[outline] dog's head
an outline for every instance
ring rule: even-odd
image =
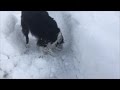
[[[51,49],[59,48],[60,49],[61,48],[62,49],[64,41],[64,39],[61,32],[60,31],[57,37],[57,40],[51,44],[47,44],[49,45],[47,47]]]
[[[37,43],[38,46],[50,48],[52,49],[53,48],[61,46],[64,42],[64,39],[61,32],[60,31],[57,37],[57,40],[53,42],[52,42],[48,39],[44,38],[40,38]]]

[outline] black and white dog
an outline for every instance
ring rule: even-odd
[[[31,33],[31,34],[37,38],[37,45],[41,47],[47,47],[48,45],[49,44],[50,44],[56,47],[63,44],[64,43],[64,39],[62,34],[55,20],[51,17],[49,15],[47,11],[22,11],[21,20],[22,31],[26,38],[26,44],[30,43],[29,42],[29,38],[28,36],[30,31]]]

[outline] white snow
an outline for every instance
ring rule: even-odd
[[[120,79],[120,24],[120,12],[114,11],[59,11],[49,11],[50,16],[54,18],[57,22],[62,32],[65,39],[64,49],[61,51],[56,51],[53,56],[49,55],[45,55],[41,56],[42,52],[41,53],[36,45],[36,40],[30,34],[30,43],[29,48],[26,48],[25,42],[25,38],[22,33],[21,31],[20,20],[21,12],[19,11],[0,11],[0,79],[5,79],[3,78],[12,79],[66,79],[116,79]]]

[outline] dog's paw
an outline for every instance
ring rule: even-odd
[[[45,56],[46,55],[42,52],[41,51],[39,58],[44,58]]]
[[[22,53],[27,54],[29,53],[29,50],[27,49]]]
[[[30,45],[28,44],[25,45],[26,48],[30,48]]]

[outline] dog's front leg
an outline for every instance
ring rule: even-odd
[[[26,44],[30,43],[29,42],[29,37],[28,36],[29,32],[29,28],[27,24],[22,17],[21,21],[22,31],[26,38]]]

